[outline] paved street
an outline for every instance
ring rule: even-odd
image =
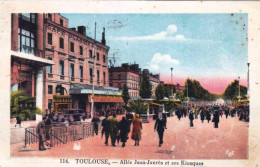
[[[189,117],[183,118],[179,121],[176,116],[173,117],[168,117],[167,124],[167,128],[164,135],[164,143],[162,147],[158,147],[158,140],[157,133],[153,131],[154,121],[152,120],[148,123],[143,123],[142,139],[140,142],[140,146],[134,146],[134,140],[129,139],[124,148],[121,147],[121,143],[115,147],[110,146],[105,146],[104,141],[104,137],[101,141],[101,135],[85,139],[74,143],[70,143],[49,149],[45,151],[41,152],[37,150],[37,145],[33,145],[23,149],[23,143],[11,145],[11,156],[26,156],[49,157],[55,157],[59,158],[62,157],[73,158],[77,157],[88,158],[98,158],[121,159],[247,159],[248,155],[248,123],[239,121],[237,117],[231,118],[220,117],[220,123],[218,129],[213,128],[213,123],[205,121],[201,123],[200,119],[194,119],[194,128],[189,128]]]

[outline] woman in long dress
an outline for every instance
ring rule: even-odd
[[[133,125],[131,138],[134,140],[135,140],[135,146],[139,146],[139,141],[141,140],[141,136],[142,124],[141,119],[139,119],[139,114],[135,114],[135,118],[133,120]]]

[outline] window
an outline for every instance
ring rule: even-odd
[[[74,52],[74,43],[72,42],[70,42],[70,51],[73,52]]]
[[[103,79],[104,85],[106,82],[106,74],[107,73],[103,72]]]
[[[74,64],[70,64],[70,77],[74,78]]]
[[[64,75],[64,61],[60,60],[59,65],[59,73],[60,75]]]
[[[53,86],[52,85],[48,85],[48,94],[53,94]]]
[[[63,38],[59,38],[59,44],[61,49],[64,49],[64,39]]]
[[[48,41],[48,44],[51,45],[52,45],[52,33],[48,33],[48,38],[47,36],[48,40],[47,38]]]
[[[90,82],[93,82],[93,69],[92,68],[88,69],[90,70]]]
[[[99,78],[100,74],[99,76],[100,73],[98,69],[97,71],[97,82],[101,81],[100,80],[100,76]]]
[[[19,18],[28,22],[35,24],[35,22],[36,14],[30,13],[21,13],[20,15],[19,13]]]
[[[48,66],[47,67],[47,74],[52,74],[52,66],[50,65]],[[48,60],[52,60],[52,58],[48,58]]]
[[[83,79],[83,66],[79,66],[79,78],[82,79]]]
[[[60,25],[63,26],[63,19],[60,19]]]
[[[48,14],[48,19],[51,20],[52,20],[52,15],[50,14]]]
[[[92,50],[89,50],[89,58],[92,58],[93,57],[92,52]]]
[[[106,58],[104,54],[103,57],[103,63],[106,63]]]
[[[21,28],[18,28],[18,47],[21,52],[29,53],[34,54],[35,38],[34,33],[31,32]]]
[[[48,109],[51,110],[52,106],[52,99],[48,99]]]
[[[80,55],[83,55],[83,47],[81,46],[79,47],[80,51]]]
[[[97,61],[99,61],[99,53],[97,53]]]

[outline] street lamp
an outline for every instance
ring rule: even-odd
[[[238,80],[239,88],[239,95],[238,98],[240,102],[240,76],[238,76]]]
[[[247,96],[249,99],[249,92],[250,94],[249,89],[249,69],[250,63],[247,63],[248,67],[247,81],[247,87],[248,85],[247,90]]]
[[[173,84],[173,82],[172,74],[173,68],[171,66],[171,84]],[[171,88],[172,92],[171,90],[172,96],[173,98],[173,85],[172,86]]]

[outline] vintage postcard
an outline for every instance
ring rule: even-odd
[[[259,12],[260,6],[259,2],[174,2],[88,1],[44,1],[35,2],[23,1],[15,2],[4,2],[1,8],[1,44],[3,49],[1,63],[3,73],[0,90],[3,98],[1,115],[2,119],[0,128],[1,146],[0,166],[146,166],[259,166],[259,98],[259,62],[258,53],[260,29]]]

